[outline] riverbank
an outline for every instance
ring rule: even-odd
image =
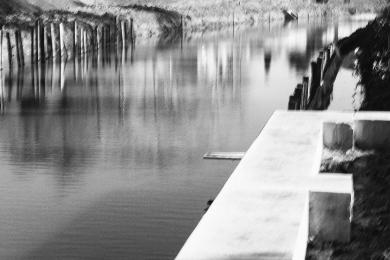
[[[51,0],[38,1],[34,0],[13,0],[7,3],[0,4],[0,17],[6,21],[12,20],[14,24],[26,22],[26,16],[36,17],[49,10],[57,9],[74,13],[81,12],[96,15],[108,14],[114,16],[122,16],[128,18],[133,18],[136,37],[140,41],[157,41],[164,37],[168,37],[178,32],[183,20],[184,33],[188,36],[195,33],[218,30],[228,27],[258,25],[265,22],[280,21],[284,19],[281,8],[289,9],[296,13],[300,19],[306,19],[324,17],[333,17],[348,16],[352,14],[367,13],[377,13],[387,5],[385,0],[368,1],[360,0],[351,0],[349,4],[344,4],[344,0],[336,0],[330,1],[326,4],[309,3],[305,0],[290,1],[286,0],[273,1],[269,0],[257,1],[253,0],[245,1],[220,1],[192,0],[188,1],[174,0],[163,1],[159,0],[152,0],[140,2],[133,0],[124,0],[100,1],[84,0],[80,1],[72,0],[59,1]]]
[[[174,0],[163,1],[159,0],[155,0],[143,1],[141,6],[138,1],[130,0],[114,0],[109,3],[105,1],[84,1],[87,4],[69,5],[68,9],[71,11],[82,11],[100,14],[107,12],[116,15],[134,16],[136,33],[139,40],[157,40],[168,31],[174,31],[180,24],[180,18],[183,17],[184,29],[185,34],[189,36],[193,33],[205,32],[219,30],[227,27],[250,26],[255,26],[267,22],[283,21],[284,17],[281,11],[281,8],[289,9],[298,15],[299,19],[317,19],[321,17],[344,17],[352,14],[369,13],[377,13],[387,5],[385,0],[368,1],[360,0],[353,0],[348,4],[344,4],[342,0],[338,0],[330,1],[326,4],[309,3],[305,0],[292,1],[284,0],[273,1],[269,0],[257,1],[253,0],[245,1],[229,0],[231,1],[220,1],[192,0],[188,1]]]

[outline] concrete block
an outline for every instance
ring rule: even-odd
[[[354,146],[359,149],[364,150],[371,150],[390,151],[390,121],[386,121],[376,120],[377,121],[369,120],[358,120],[354,122]]]
[[[353,131],[350,125],[344,123],[324,122],[323,125],[323,143],[326,148],[334,150],[334,149],[346,151],[352,148],[353,142]]]
[[[346,193],[314,192],[310,191],[309,196],[309,236],[319,240],[320,241],[332,241],[343,242],[345,243],[350,241],[352,205],[352,194]]]

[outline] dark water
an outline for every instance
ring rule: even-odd
[[[349,33],[364,23],[341,22],[338,26],[319,22],[309,26],[305,24],[258,28],[235,34],[233,38],[230,32],[167,46],[139,46],[127,52],[127,57],[111,58],[97,64],[91,59],[82,59],[80,64],[69,61],[64,65],[49,63],[35,70],[13,71],[11,78],[8,70],[3,71],[1,90],[0,145],[0,259],[173,259],[202,216],[207,200],[215,197],[237,164],[227,161],[204,161],[201,156],[207,151],[246,151],[274,110],[287,108],[288,97],[309,68],[310,61],[321,47],[337,38]],[[351,109],[355,82],[351,70],[343,69],[341,80],[337,82],[332,109]]]

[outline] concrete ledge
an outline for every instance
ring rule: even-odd
[[[351,122],[355,119],[362,120],[390,120],[390,113],[361,113],[317,112],[294,112],[276,111],[245,155],[209,209],[182,248],[176,259],[180,260],[241,259],[305,259],[308,235],[327,240],[348,241],[350,234],[349,223],[351,215],[350,211],[353,199],[352,175],[336,174],[319,174],[319,170],[324,140],[323,122]],[[350,129],[333,125],[334,129],[329,132],[339,136],[329,136],[329,147],[347,147],[340,139],[344,133],[350,133]]]

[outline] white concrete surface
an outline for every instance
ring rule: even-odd
[[[189,238],[179,253],[176,259],[180,260],[225,259],[304,259],[308,232],[308,195],[309,191],[348,193],[352,191],[352,179],[350,175],[319,175],[322,146],[322,126],[325,121],[340,122],[351,122],[355,118],[385,118],[390,119],[390,114],[368,113],[360,114],[329,112],[290,112],[276,111],[258,137],[247,152],[211,206]]]

